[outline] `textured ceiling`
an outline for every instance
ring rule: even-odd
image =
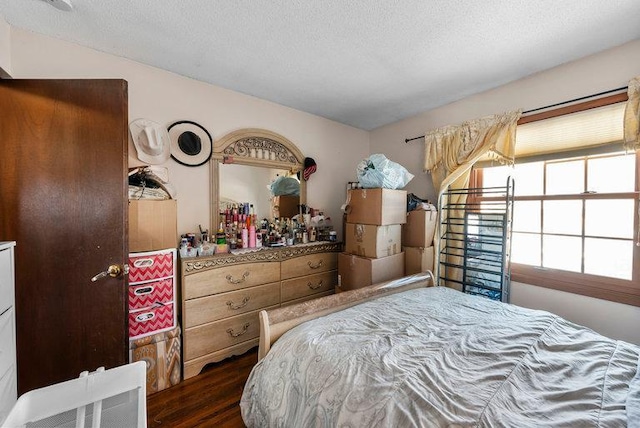
[[[366,130],[372,129],[558,65],[640,38],[640,6],[637,0],[402,0],[179,0],[72,0],[73,12],[61,12],[41,0],[0,0],[0,14],[13,26],[69,41],[298,109]]]

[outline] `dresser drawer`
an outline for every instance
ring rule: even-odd
[[[280,304],[280,282],[273,283],[215,295],[195,299],[187,300],[185,303],[184,327],[187,328],[211,322],[263,308],[269,306]]]
[[[335,290],[331,290],[329,291],[315,294],[303,297],[302,298],[289,301],[282,305],[292,305],[305,302],[310,300],[335,294]]]
[[[128,275],[129,283],[141,282],[170,277],[174,276],[175,270],[175,251],[170,250],[166,251],[141,253],[134,253],[129,255],[129,273]]]
[[[17,386],[16,367],[12,365],[9,370],[0,377],[0,427],[17,401]]]
[[[281,279],[283,280],[337,269],[337,253],[319,253],[299,257],[283,261],[281,264]]]
[[[172,303],[158,304],[152,307],[130,312],[129,315],[129,339],[133,339],[154,334],[161,331],[173,328],[175,327],[175,315],[173,302]]]
[[[157,302],[161,303],[172,302],[174,301],[174,282],[173,278],[168,278],[162,280],[133,285],[128,286],[128,294],[129,310],[135,310],[153,306]]]
[[[337,282],[337,270],[332,270],[334,271],[325,272],[282,281],[282,287],[281,294],[283,303],[291,300],[298,299],[311,295],[328,291],[333,290]]]
[[[187,361],[246,341],[257,338],[260,330],[259,323],[259,311],[252,312],[184,330],[184,359]],[[276,308],[279,306],[275,306],[262,309],[268,310]]]
[[[0,250],[0,313],[4,312],[8,307],[13,306],[14,298],[14,294],[13,267],[14,265],[12,256],[13,252],[10,248],[5,250]]]
[[[14,312],[13,308],[11,308],[4,312],[0,317],[0,377],[4,376],[10,367],[14,366],[16,353],[15,343]]]
[[[259,263],[251,263],[228,266],[201,272],[184,277],[184,282],[183,286],[184,294],[183,299],[189,299],[202,297],[219,293],[227,292],[269,283],[279,281],[280,279],[280,264],[277,262],[263,262]]]

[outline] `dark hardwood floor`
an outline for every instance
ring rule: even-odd
[[[223,427],[228,428],[245,427],[241,417],[239,403],[245,382],[251,370],[257,361],[257,347],[245,354],[227,359],[219,363],[209,365],[198,375],[162,391],[149,395],[147,401],[147,427],[169,427],[173,428],[202,427]]]

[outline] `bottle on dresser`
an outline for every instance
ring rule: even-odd
[[[229,249],[253,248],[257,246],[257,239],[251,238],[251,230],[254,229],[254,238],[260,233],[262,233],[262,227],[259,229],[257,217],[254,205],[248,202],[230,203],[220,213],[220,219],[226,238],[226,243]],[[262,235],[259,244],[263,244]]]

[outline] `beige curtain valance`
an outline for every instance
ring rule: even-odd
[[[439,204],[459,207],[465,203],[467,197],[464,193],[452,195],[444,202],[442,197],[447,188],[460,189],[468,187],[471,168],[480,158],[487,154],[504,163],[513,164],[515,153],[515,139],[517,122],[521,115],[521,110],[468,121],[456,126],[448,126],[426,133],[425,138],[425,158],[424,169],[431,173],[434,186],[438,193]],[[454,253],[440,254],[440,239],[434,239],[436,262],[434,267],[436,278],[440,278],[441,261],[446,261],[445,266],[460,265],[460,256]],[[441,218],[437,225],[436,237],[441,236],[440,224],[447,221],[445,217],[450,216],[459,218],[464,216],[462,207],[442,211],[442,206],[439,206]],[[461,270],[452,266],[450,271],[444,277],[461,279]],[[462,226],[452,226],[457,232],[462,233]],[[440,284],[458,288],[454,283]]]
[[[640,150],[640,77],[635,77],[628,83],[628,100],[625,108],[624,125],[624,144],[625,150],[629,151]]]
[[[507,164],[513,164],[515,153],[515,134],[517,122],[521,115],[520,110],[467,121],[459,125],[447,126],[425,133],[425,155],[424,170],[431,173],[434,185],[437,190],[441,191],[471,168],[476,161],[484,155],[490,154],[492,158]]]

